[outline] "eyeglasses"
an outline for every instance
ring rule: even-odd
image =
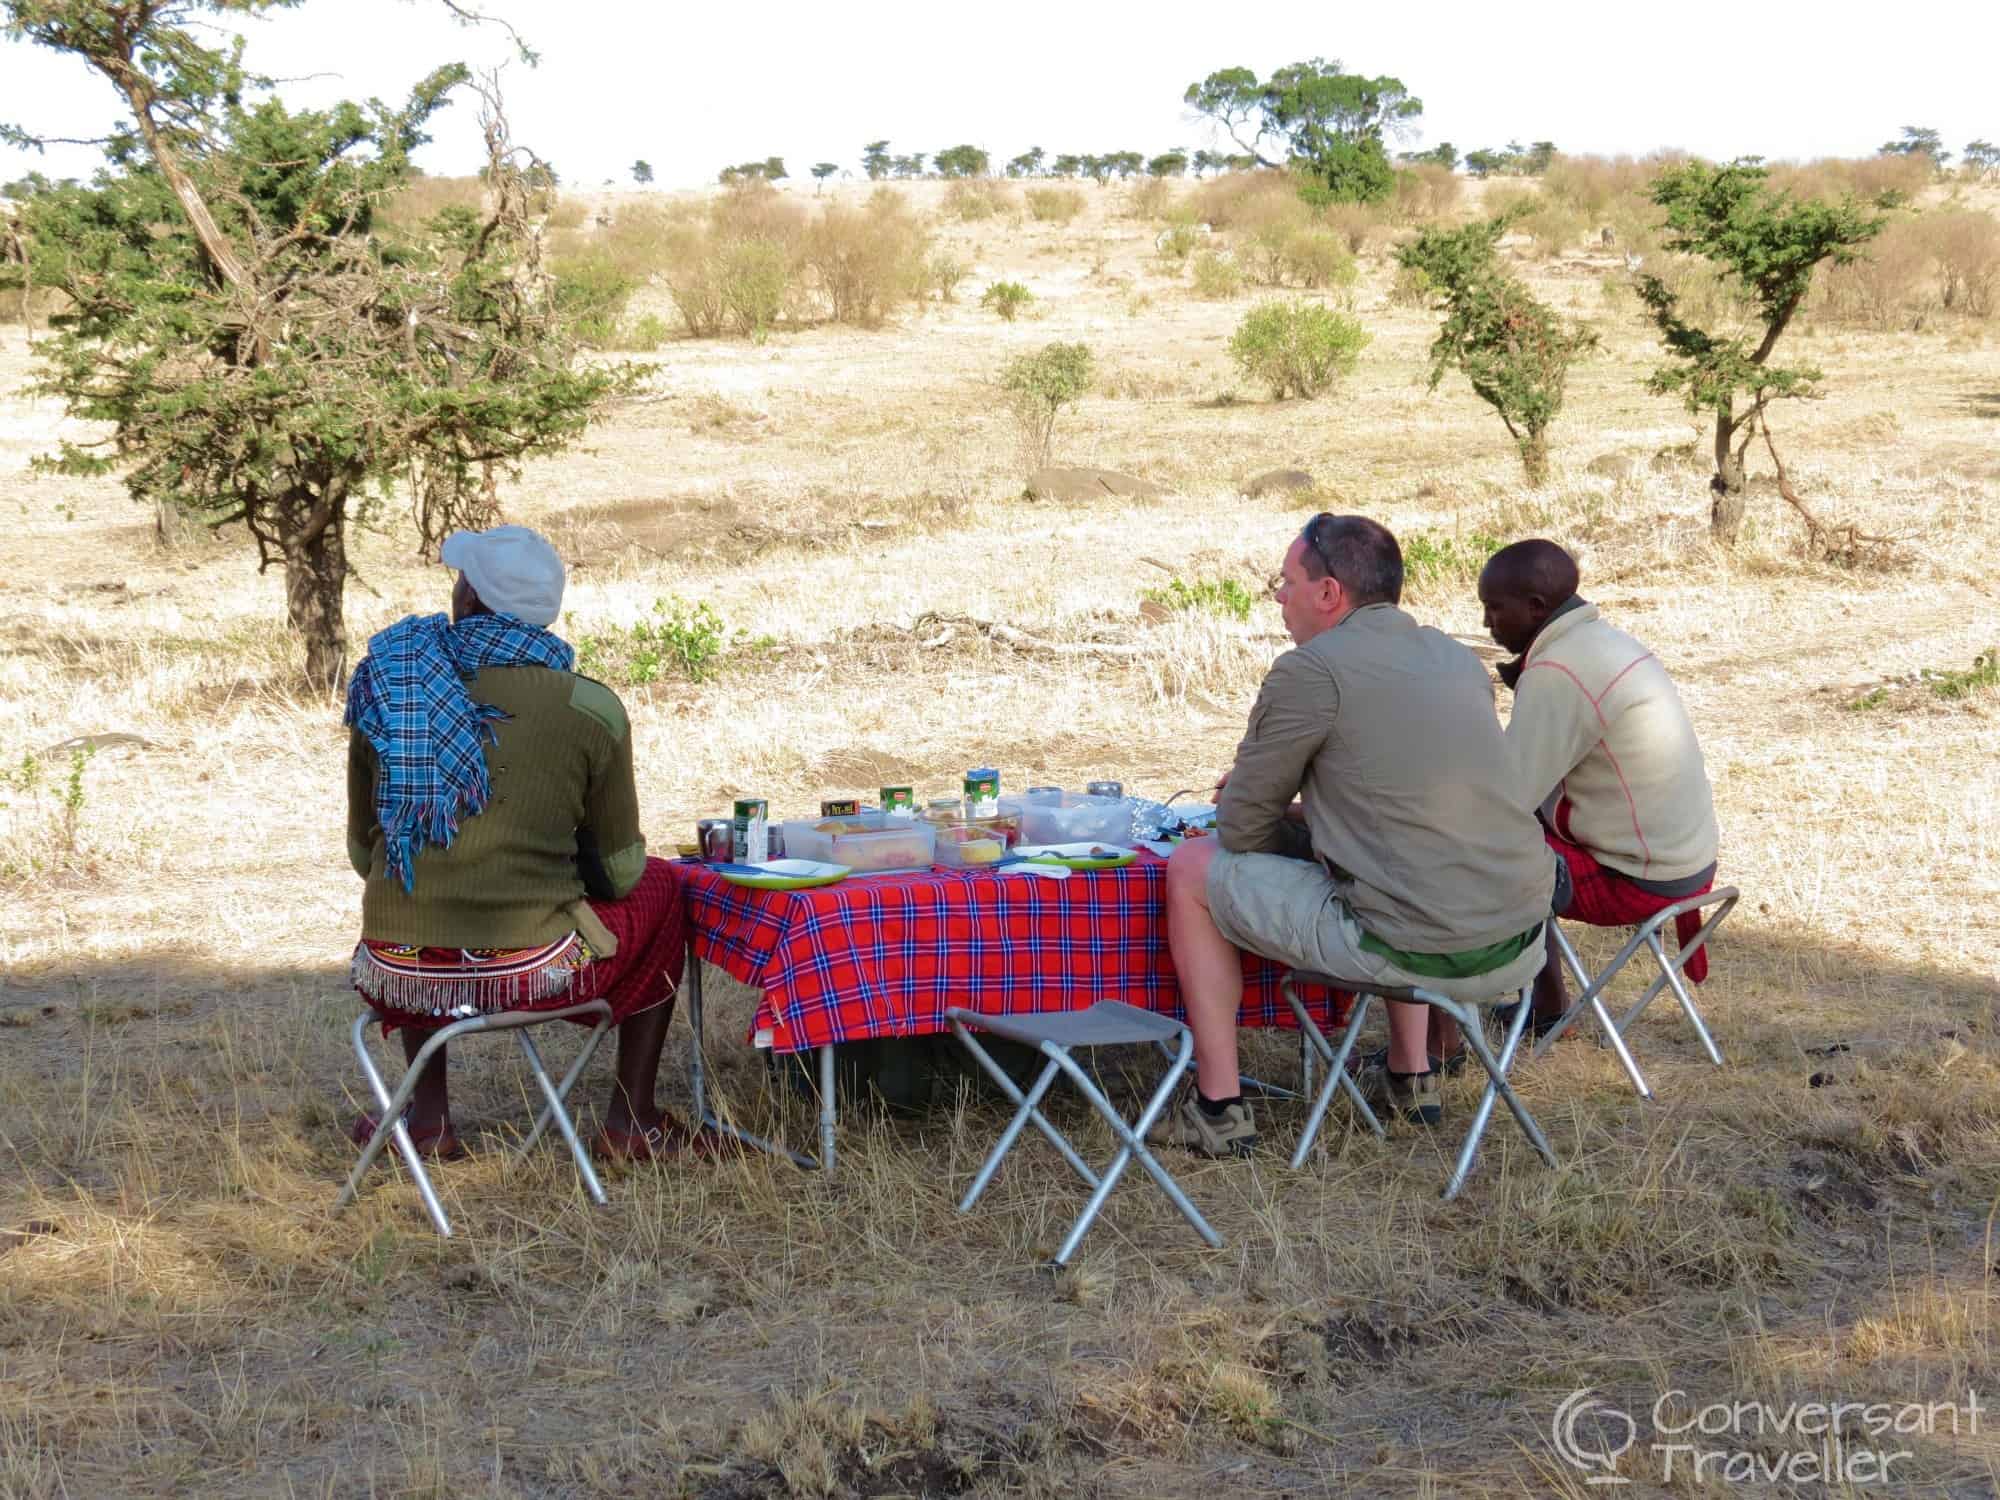
[[[1328,545],[1320,539],[1319,530],[1322,524],[1336,519],[1332,512],[1320,512],[1310,519],[1303,530],[1302,536],[1322,564],[1326,576],[1332,576],[1335,570],[1333,559]]]

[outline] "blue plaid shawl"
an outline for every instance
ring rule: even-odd
[[[344,724],[362,730],[377,753],[375,812],[385,835],[387,874],[413,891],[415,856],[427,843],[449,848],[462,820],[484,811],[491,792],[483,746],[497,742],[493,722],[508,717],[502,709],[471,700],[463,681],[486,666],[539,665],[568,672],[573,667],[574,649],[552,633],[506,615],[478,614],[454,625],[445,614],[407,617],[370,638],[368,654],[351,677]]]

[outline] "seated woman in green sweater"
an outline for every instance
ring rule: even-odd
[[[596,1147],[601,1156],[644,1160],[713,1155],[716,1137],[690,1131],[656,1106],[655,1081],[686,949],[682,897],[673,865],[647,857],[639,823],[629,722],[614,692],[573,672],[573,649],[547,629],[559,614],[564,578],[561,561],[546,539],[523,527],[501,526],[481,533],[457,531],[442,545],[442,561],[459,570],[450,615],[410,616],[373,637],[349,690],[348,851],[363,880],[362,936],[351,963],[354,984],[413,1058],[430,1032],[469,1015],[609,1000],[619,1035],[616,1075]],[[439,1052],[419,1083],[406,1120],[420,1150],[443,1158],[463,1154],[449,1115],[445,1053]],[[377,1123],[364,1115],[351,1134],[365,1143]]]

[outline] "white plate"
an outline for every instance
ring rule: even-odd
[[[805,859],[783,858],[756,863],[755,868],[777,875],[794,878],[811,877],[849,873],[849,867],[842,865]]]

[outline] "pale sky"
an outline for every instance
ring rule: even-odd
[[[1549,138],[1566,152],[1618,154],[1675,146],[1717,159],[1755,153],[1774,159],[1868,154],[1906,125],[1937,127],[1954,153],[1975,136],[2000,141],[2000,2],[1953,0],[1898,11],[1834,0],[1687,6],[1572,0],[1348,6],[1301,4],[1018,2],[981,7],[921,3],[732,5],[671,0],[484,0],[514,23],[543,55],[536,70],[512,62],[503,77],[515,138],[555,163],[566,184],[628,183],[630,163],[645,157],[662,187],[710,183],[721,165],[780,154],[796,179],[822,159],[857,174],[862,143],[887,136],[892,152],[928,152],[966,141],[991,151],[995,165],[1035,144],[1054,154],[1222,145],[1179,102],[1187,85],[1219,67],[1246,66],[1259,72],[1322,55],[1352,70],[1397,75],[1426,106],[1418,134],[1402,149],[1449,140],[1461,150]],[[396,101],[432,66],[456,59],[483,66],[511,56],[502,32],[459,28],[435,0],[310,0],[250,25],[249,64],[271,75],[311,75],[282,89],[294,105],[373,95]],[[48,135],[95,136],[118,116],[110,86],[69,59],[0,40],[0,118]],[[469,173],[482,159],[470,103],[441,115],[419,160],[434,174]],[[44,157],[0,148],[0,183],[37,167],[53,176],[88,175],[97,153],[53,146]]]

